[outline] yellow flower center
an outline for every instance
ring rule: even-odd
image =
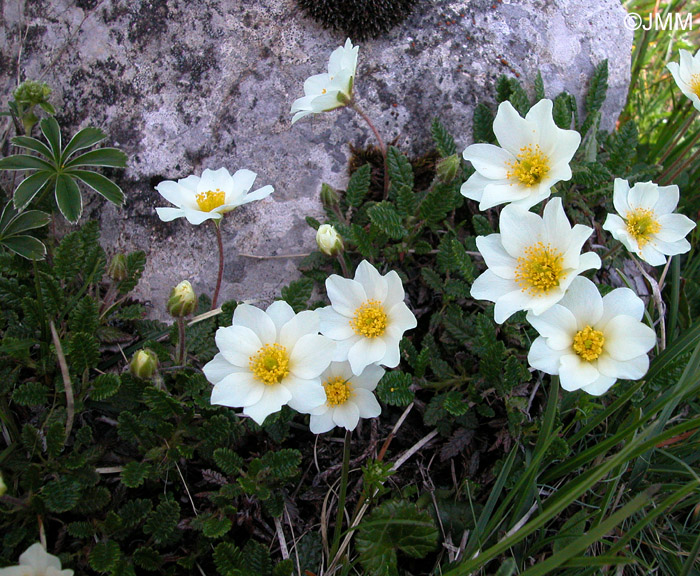
[[[690,89],[696,96],[700,97],[700,73],[696,74],[692,74],[689,85]]]
[[[590,362],[597,359],[602,353],[605,339],[601,331],[594,330],[591,326],[587,325],[583,330],[579,330],[574,337],[573,348],[577,355],[586,361]]]
[[[364,336],[368,338],[374,338],[383,335],[387,326],[387,316],[380,302],[375,300],[368,300],[355,310],[354,318],[350,320],[350,324],[356,334]]]
[[[641,248],[648,243],[652,235],[658,233],[661,227],[655,217],[655,213],[651,210],[640,208],[628,213],[626,217],[626,223],[627,231],[636,241]]]
[[[539,184],[546,176],[550,170],[549,159],[541,150],[539,145],[529,145],[521,148],[516,161],[507,163],[509,170],[507,173],[507,179],[514,180],[527,187]]]
[[[204,212],[210,212],[216,208],[224,204],[225,200],[225,192],[218,188],[214,191],[210,190],[196,194],[196,199],[199,209]]]
[[[518,264],[515,270],[515,280],[522,290],[536,296],[541,296],[560,284],[560,280],[564,277],[563,270],[563,258],[560,252],[541,242],[537,243],[525,249],[524,255],[517,259]]]
[[[324,87],[321,92],[321,94],[326,94],[327,92],[327,91]]]
[[[249,367],[254,376],[260,381],[267,385],[272,385],[280,383],[289,373],[289,356],[285,347],[277,343],[263,345],[257,352],[257,353],[249,358]]]
[[[337,406],[345,403],[351,397],[351,389],[349,383],[341,377],[334,377],[336,378],[331,378],[323,384],[327,398],[327,404],[330,406]]]

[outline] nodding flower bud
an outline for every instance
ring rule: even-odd
[[[13,93],[14,98],[18,103],[35,105],[45,102],[53,91],[46,83],[28,80],[18,86]]]
[[[131,374],[137,378],[144,380],[150,380],[156,374],[159,364],[157,355],[151,350],[147,348],[143,348],[134,354],[130,363],[130,368]]]
[[[196,307],[197,301],[195,293],[189,281],[186,280],[181,282],[171,290],[167,305],[167,309],[170,315],[176,318],[180,318],[185,317],[193,313]]]
[[[113,255],[107,270],[109,277],[117,283],[126,279],[128,273],[127,264],[127,259],[125,255],[121,253]]]
[[[7,487],[3,479],[2,473],[0,471],[0,496],[2,496],[6,493],[7,489]]]
[[[439,161],[436,167],[437,175],[441,182],[448,184],[454,181],[457,176],[459,175],[461,167],[461,161],[458,155],[454,154]]]
[[[332,225],[324,224],[319,227],[316,236],[316,241],[320,251],[329,256],[335,256],[339,254],[345,249],[341,237]]]
[[[321,194],[320,194],[322,203],[325,208],[333,208],[339,204],[340,197],[338,193],[335,189],[328,185],[324,183],[321,189]]]

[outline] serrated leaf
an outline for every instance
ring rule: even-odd
[[[48,399],[48,387],[42,383],[34,381],[28,381],[21,384],[13,391],[12,400],[19,405],[24,406],[42,406],[46,404]]]
[[[356,543],[361,563],[370,576],[390,574],[398,574],[397,561],[397,551],[413,558],[422,558],[437,546],[438,532],[429,513],[416,508],[415,504],[405,501],[388,501],[376,508],[360,525],[356,539]]]
[[[229,532],[232,526],[232,521],[226,517],[215,517],[215,516],[206,519],[203,523],[202,528],[203,533],[206,537],[214,539],[220,538]]]
[[[608,87],[608,62],[607,59],[597,65],[593,75],[591,78],[586,99],[586,105],[587,117],[581,129],[581,132],[584,136],[588,130],[592,125],[596,114],[601,108],[605,100]]]
[[[436,272],[432,269],[426,267],[421,269],[421,275],[426,284],[436,293],[439,294],[443,292],[444,288],[444,283],[442,277]]]
[[[180,517],[180,505],[170,497],[166,496],[162,502],[150,513],[143,527],[144,533],[152,536],[154,541],[158,544],[163,544],[172,540]]]
[[[121,481],[127,488],[135,488],[142,485],[151,473],[152,467],[148,462],[137,462],[133,461],[128,463],[124,466],[120,475]]]
[[[534,83],[535,97],[536,101],[538,101],[546,98],[545,93],[545,89],[543,79],[539,69]]]
[[[120,294],[126,294],[135,288],[141,277],[146,264],[146,256],[144,251],[137,251],[127,255],[126,260],[126,278],[118,283],[118,289]]]
[[[407,235],[407,231],[403,225],[401,216],[396,211],[390,203],[386,202],[382,202],[375,205],[368,209],[367,213],[372,223],[380,230],[389,237],[395,239],[401,239]]]
[[[480,214],[475,214],[472,218],[472,224],[476,234],[482,236],[486,236],[493,233],[493,229],[490,223],[486,217]]]
[[[315,230],[318,230],[321,225],[321,223],[317,220],[316,219],[309,216],[308,215],[305,219],[306,223]]]
[[[406,157],[395,147],[390,146],[387,155],[387,164],[389,173],[391,196],[396,202],[400,214],[404,216],[414,215],[418,202],[418,200],[413,190],[414,186],[414,178],[412,166]]]
[[[233,543],[224,542],[217,545],[213,555],[216,568],[220,576],[242,576],[239,571],[243,566],[243,552]]]
[[[572,112],[570,102],[570,96],[567,92],[562,92],[553,100],[553,112],[552,112],[554,121],[557,126],[562,129],[570,129],[572,122]]]
[[[476,107],[474,111],[472,129],[472,137],[474,143],[496,143],[496,138],[493,130],[494,114],[486,104],[481,101]]]
[[[457,152],[457,148],[454,139],[438,118],[434,118],[431,125],[431,132],[436,149],[442,158],[449,157]]]
[[[65,430],[65,425],[59,421],[53,421],[46,427],[46,440],[47,454],[52,458],[57,458],[63,450],[66,441]]]
[[[460,393],[456,389],[448,392],[444,395],[443,406],[452,416],[460,416],[464,414],[469,410],[469,406]]]
[[[133,554],[133,560],[136,565],[148,571],[159,571],[163,563],[163,559],[157,551],[150,547],[140,547],[135,550]]]
[[[510,80],[506,75],[500,75],[496,82],[496,99],[498,103],[506,101],[510,96],[512,92],[512,88]]]
[[[96,367],[100,357],[100,351],[99,344],[93,334],[82,332],[72,333],[67,349],[67,353],[70,359],[70,367],[79,374],[86,370]]]
[[[419,212],[421,217],[426,220],[429,224],[438,225],[442,222],[453,209],[457,207],[458,195],[454,186],[441,183],[431,188],[421,203]]]
[[[226,447],[216,448],[213,454],[215,462],[224,473],[231,475],[239,473],[243,466],[243,459],[234,451]]]
[[[290,305],[296,313],[306,309],[308,301],[311,296],[314,284],[312,279],[304,277],[297,280],[293,281],[287,286],[282,288],[281,293],[282,299]]]
[[[94,334],[98,327],[99,323],[99,310],[97,302],[91,296],[87,295],[80,299],[75,307],[70,311],[69,318],[69,329],[73,332],[84,332],[90,334]]]
[[[99,542],[93,547],[89,557],[90,566],[95,570],[102,573],[108,573],[112,571],[121,557],[121,553],[118,543],[112,540],[104,542]]]
[[[371,175],[371,164],[366,164],[355,170],[350,178],[347,189],[345,193],[345,199],[348,205],[356,208],[360,206],[362,203],[369,190]]]
[[[272,568],[272,562],[267,547],[251,539],[247,543],[243,550],[244,568],[257,576],[270,576]]]
[[[414,398],[414,392],[409,389],[413,379],[411,375],[397,370],[385,372],[377,387],[377,395],[381,401],[387,404],[395,406],[406,406],[412,402]]]
[[[82,212],[82,197],[78,186],[71,176],[64,174],[60,174],[56,176],[54,194],[55,192],[55,199],[59,209],[65,218],[71,223],[76,224],[80,217]]]
[[[530,108],[530,102],[528,97],[520,82],[513,78],[510,79],[511,89],[511,93],[508,99],[520,116],[525,117]]]
[[[58,513],[65,512],[73,509],[81,499],[82,491],[80,484],[71,478],[63,477],[58,479],[50,481],[44,486],[41,492],[46,506],[50,511]]]

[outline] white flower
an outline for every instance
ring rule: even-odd
[[[644,302],[629,288],[617,288],[602,298],[593,282],[580,276],[574,280],[563,299],[549,310],[537,316],[529,312],[527,319],[540,334],[531,347],[527,358],[531,366],[548,374],[559,375],[562,388],[568,391],[580,389],[592,395],[600,395],[609,389],[618,379],[638,380],[646,374],[650,363],[647,353],[656,343],[655,332],[641,321],[644,311]]]
[[[668,63],[667,67],[671,73],[676,83],[681,90],[683,94],[690,98],[695,108],[700,111],[700,50],[697,51],[694,56],[688,51],[680,49],[680,64],[675,62]]]
[[[525,208],[529,208],[550,196],[550,188],[559,181],[568,181],[572,175],[569,164],[579,146],[581,138],[579,132],[557,128],[552,115],[552,100],[544,99],[534,105],[523,119],[508,101],[501,103],[493,124],[493,130],[501,147],[483,143],[470,145],[463,152],[464,159],[472,163],[476,171],[461,187],[461,194],[478,202],[481,211],[503,203],[513,203]]]
[[[319,319],[316,311],[304,311],[296,315],[287,302],[275,301],[264,311],[247,304],[239,304],[234,312],[232,326],[217,329],[215,339],[220,352],[203,367],[204,374],[214,386],[210,403],[233,407],[242,407],[244,412],[260,425],[269,414],[279,411],[284,404],[304,414],[326,402],[326,395],[319,376],[332,361],[335,344],[327,338],[318,334]]]
[[[351,40],[347,39],[345,45],[334,50],[330,57],[328,65],[328,73],[319,74],[309,77],[304,84],[304,90],[305,96],[296,100],[292,105],[290,112],[295,114],[292,119],[292,124],[309,114],[332,110],[346,105],[351,101],[359,48],[358,46],[353,47]]]
[[[23,553],[19,556],[19,565],[5,568],[0,568],[0,576],[73,576],[74,572],[70,569],[61,569],[61,562],[57,557],[47,553],[43,546],[39,543],[34,543]]]
[[[544,207],[543,218],[517,205],[509,205],[503,208],[500,217],[500,233],[477,237],[476,244],[489,268],[472,283],[471,297],[495,302],[494,316],[496,323],[502,323],[518,310],[529,310],[536,314],[540,314],[561,300],[568,287],[577,275],[586,270],[600,267],[601,263],[599,256],[591,252],[581,254],[582,247],[593,231],[590,227],[578,224],[572,228],[564,212],[560,198],[554,198]]]
[[[238,170],[233,176],[224,167],[217,170],[204,169],[201,177],[193,175],[177,181],[162,181],[155,189],[168,201],[178,207],[160,207],[155,210],[162,221],[170,221],[183,216],[192,224],[200,224],[209,219],[219,220],[226,213],[241,205],[265,198],[273,192],[273,186],[267,185],[251,193],[248,193],[258,175],[247,169]]]
[[[331,306],[319,310],[320,318],[320,332],[337,342],[335,361],[349,361],[353,374],[360,375],[368,365],[375,363],[391,367],[397,366],[400,360],[399,343],[405,331],[416,327],[417,323],[415,317],[404,302],[404,289],[398,274],[393,270],[383,276],[367,261],[362,261],[356,271],[354,279],[348,279],[332,274],[326,281],[326,287]]]
[[[320,251],[329,256],[335,256],[343,251],[344,245],[341,237],[333,226],[329,224],[323,224],[317,229],[316,239],[317,245]]]
[[[673,255],[688,252],[691,247],[685,236],[695,227],[695,223],[685,215],[672,213],[679,201],[679,190],[676,185],[666,186],[659,186],[653,182],[637,183],[631,188],[626,180],[616,179],[614,183],[614,193],[613,200],[614,206],[619,215],[609,214],[602,228],[607,230],[630,251],[635,253],[641,258],[653,266],[665,264],[667,255]]]
[[[328,431],[339,425],[348,430],[354,430],[358,423],[360,418],[373,418],[379,416],[381,408],[373,393],[386,370],[374,364],[368,365],[360,375],[354,375],[348,362],[333,362],[320,377],[326,392],[327,400],[325,404],[311,411],[310,422],[310,430],[315,434],[320,434]]]

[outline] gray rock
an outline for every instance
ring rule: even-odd
[[[352,111],[342,109],[290,124],[289,105],[303,94],[303,79],[325,70],[330,52],[346,40],[305,17],[292,0],[34,0],[0,2],[4,27],[0,31],[0,85],[8,95],[19,77],[45,80],[56,90],[52,98],[67,133],[89,124],[103,128],[130,157],[129,168],[119,177],[129,199],[122,211],[95,199],[86,208],[86,217],[99,217],[103,225],[103,242],[109,253],[142,249],[148,253],[148,266],[136,293],[153,306],[152,315],[161,317],[170,287],[188,278],[198,291],[213,292],[218,261],[212,226],[193,227],[183,220],[162,224],[153,208],[168,205],[153,188],[160,180],[180,178],[207,168],[250,169],[258,173],[257,187],[272,183],[276,192],[264,201],[248,205],[227,216],[223,225],[227,258],[222,297],[267,302],[279,295],[280,288],[296,276],[297,256],[314,249],[313,231],[304,224],[304,215],[321,215],[318,193],[322,181],[344,188],[349,143],[371,143],[371,134]],[[470,143],[472,111],[479,100],[494,102],[493,83],[500,74],[518,75],[529,90],[539,68],[550,98],[565,90],[581,97],[596,63],[609,58],[610,92],[604,108],[603,127],[612,128],[626,97],[632,34],[622,26],[625,13],[618,0],[585,1],[423,0],[408,20],[383,38],[361,43],[356,89],[360,102],[388,141],[395,139],[401,148],[415,153],[429,147],[429,121],[438,114],[462,148]]]

